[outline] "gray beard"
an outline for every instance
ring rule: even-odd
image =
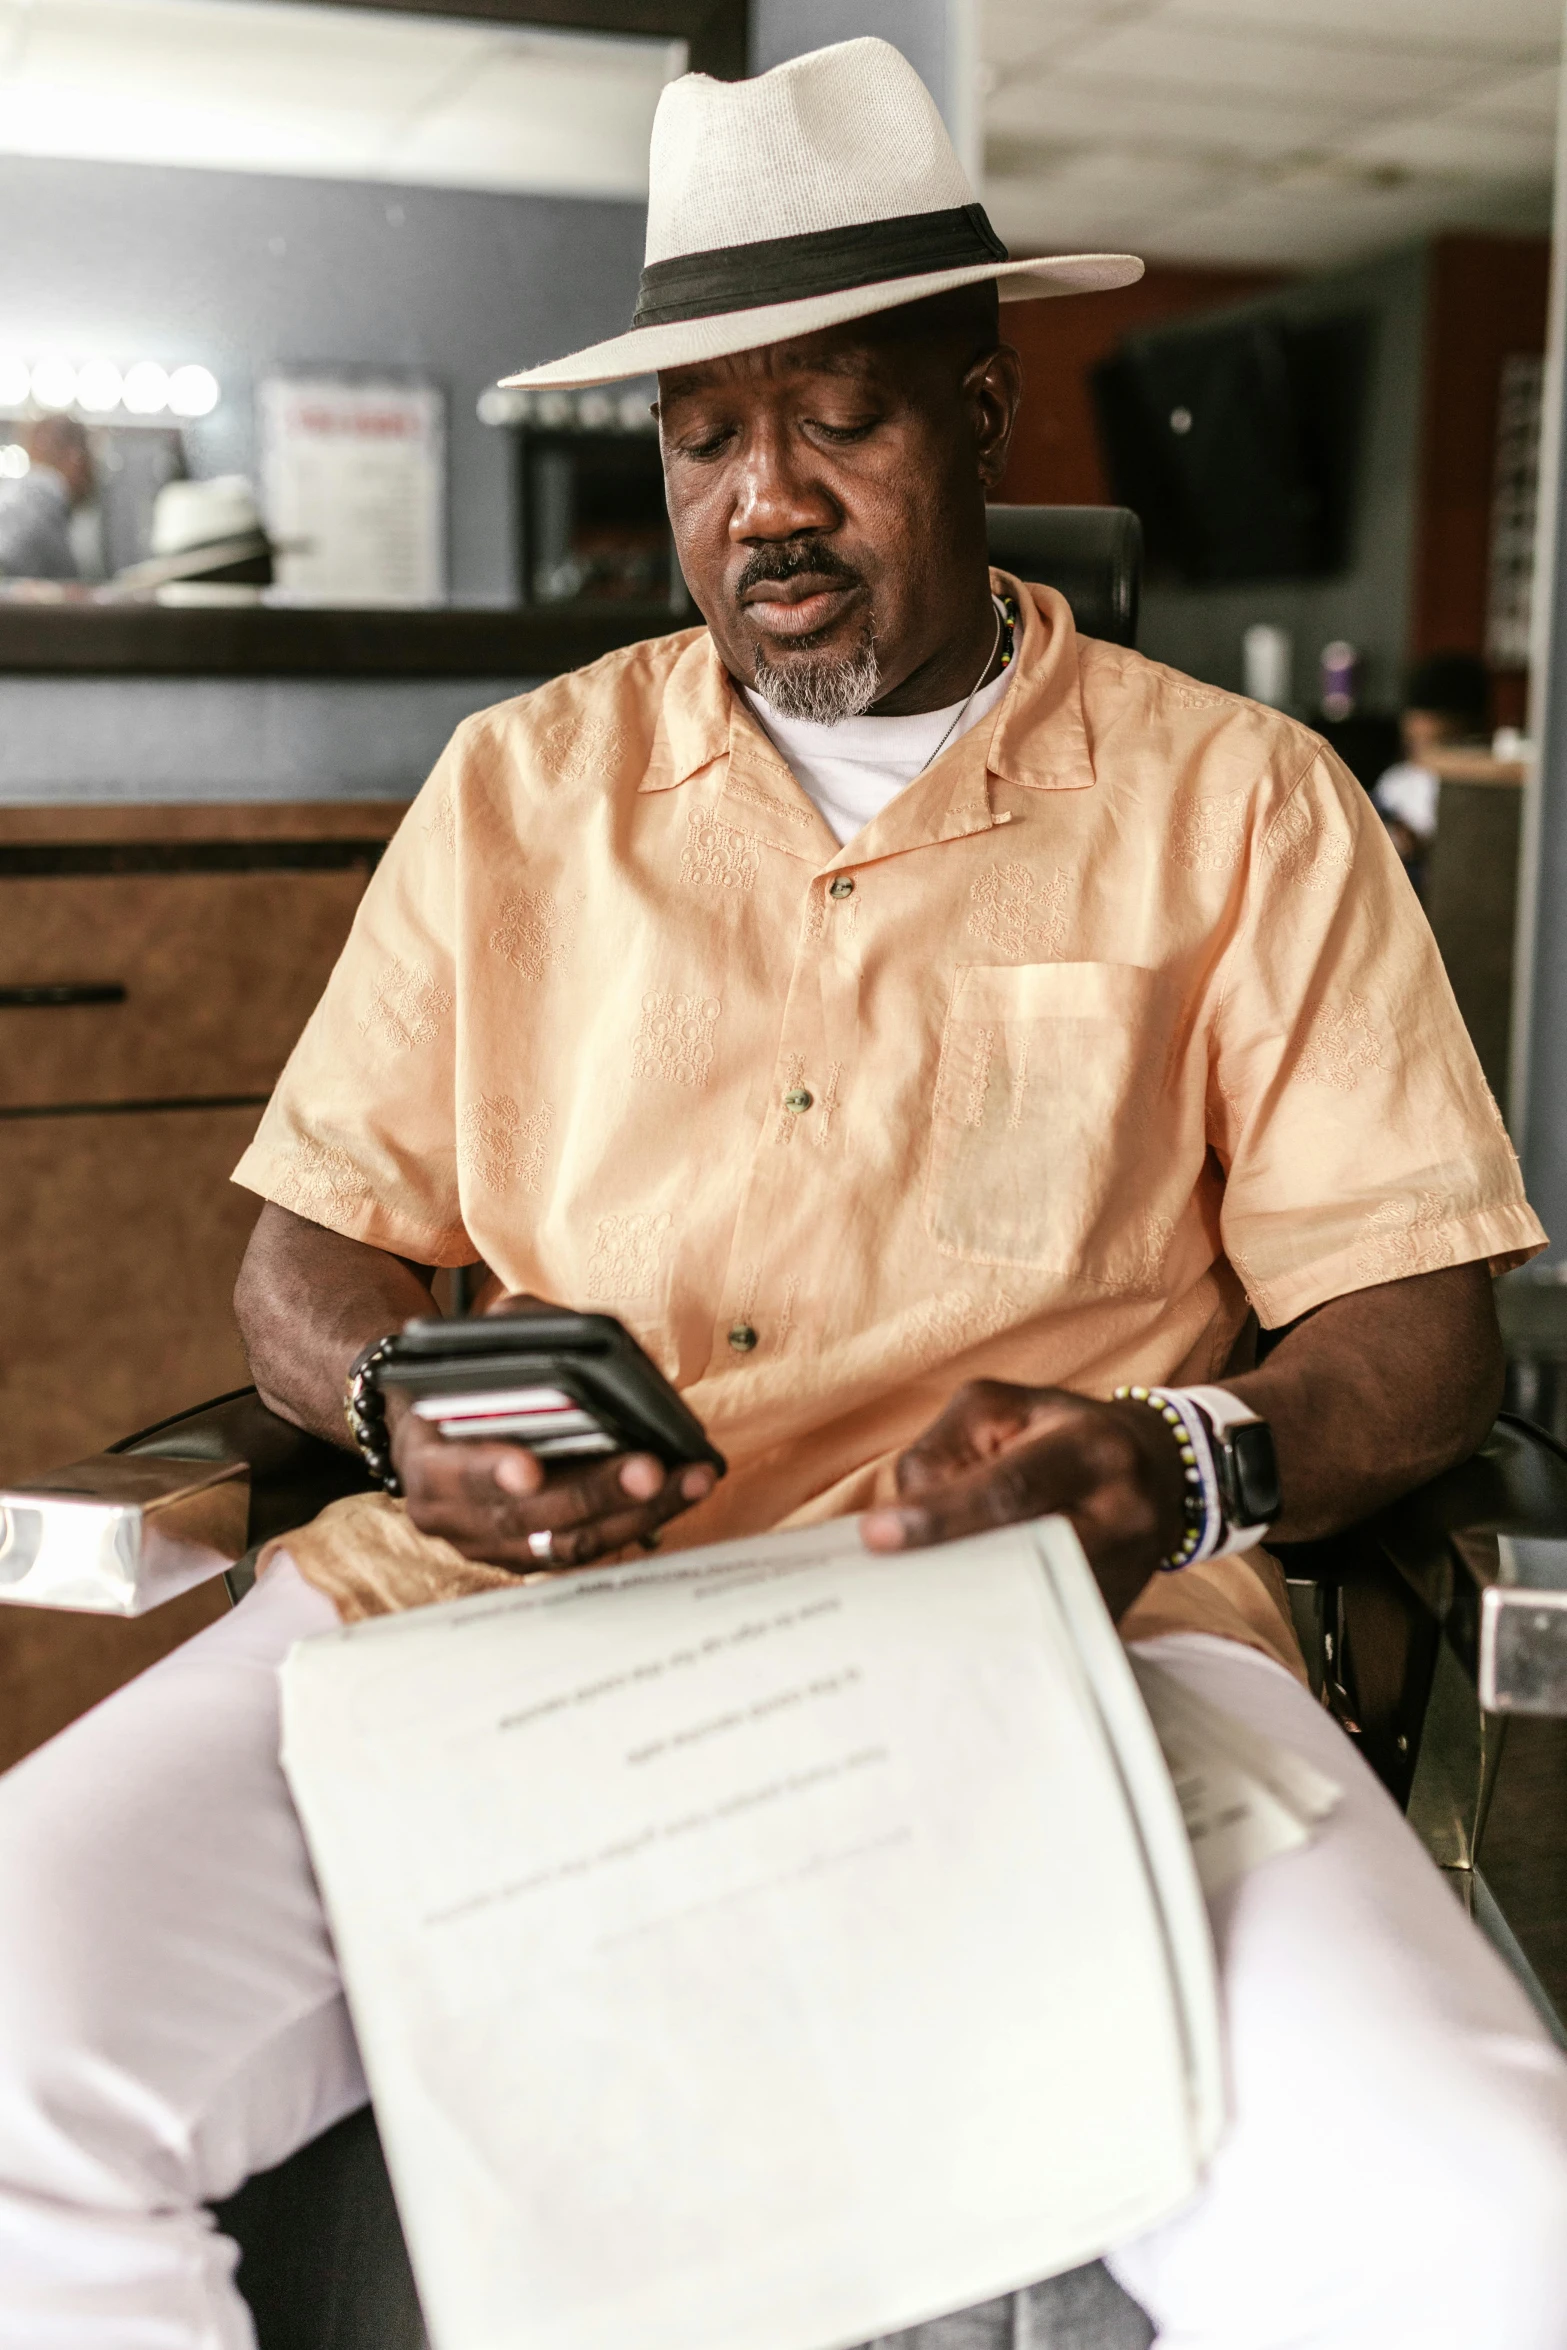
[[[780,717],[830,726],[867,713],[880,694],[879,663],[873,637],[868,630],[858,649],[850,655],[835,657],[799,656],[775,662],[759,647],[754,658],[754,689]]]

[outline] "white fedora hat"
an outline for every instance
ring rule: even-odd
[[[932,97],[900,51],[878,38],[860,38],[795,58],[758,77],[733,83],[691,73],[666,86],[652,130],[646,256],[632,328],[616,338],[504,379],[506,386],[583,387],[752,349],[991,278],[1005,301],[1115,288],[1139,278],[1143,263],[1122,253],[1011,260],[970,188]]]

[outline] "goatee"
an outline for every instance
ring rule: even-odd
[[[801,653],[778,662],[758,646],[754,662],[754,689],[779,717],[829,726],[867,713],[880,694],[879,664],[873,635],[869,628],[853,653],[835,656]]]

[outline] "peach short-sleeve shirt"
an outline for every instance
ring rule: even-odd
[[[1285,718],[1077,632],[1060,595],[998,577],[1023,619],[1013,680],[997,707],[842,848],[735,692],[705,630],[636,645],[465,722],[411,809],[365,894],[351,937],[237,1172],[237,1180],[316,1223],[429,1265],[487,1264],[500,1286],[620,1315],[682,1391],[732,1465],[727,1480],[665,1535],[683,1545],[854,1510],[888,1493],[894,1459],[966,1378],[987,1375],[1107,1395],[1119,1381],[1209,1380],[1229,1363],[1248,1310],[1275,1327],[1342,1292],[1475,1259],[1512,1265],[1543,1242],[1422,914],[1366,796],[1316,737]],[[372,1496],[338,1504],[289,1548],[349,1617],[506,1580],[416,1533],[398,1504]],[[1266,1565],[1229,1560],[1157,1581],[1125,1629],[1201,1628],[1292,1655]]]

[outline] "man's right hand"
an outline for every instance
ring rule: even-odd
[[[711,1492],[717,1475],[706,1462],[668,1470],[646,1453],[617,1454],[554,1469],[517,1443],[448,1439],[406,1406],[388,1398],[393,1460],[406,1496],[408,1515],[421,1532],[441,1537],[469,1558],[517,1572],[581,1567],[637,1542],[649,1545],[660,1527]],[[547,1556],[530,1546],[529,1537],[547,1531],[552,1536]]]
[[[420,1531],[440,1536],[468,1557],[515,1571],[582,1566],[624,1547],[656,1538],[658,1528],[712,1491],[716,1473],[705,1463],[667,1471],[649,1454],[619,1454],[552,1469],[516,1443],[446,1440],[393,1391],[386,1399],[393,1460],[407,1497],[409,1517]],[[342,1403],[344,1372],[369,1339],[436,1311],[428,1270],[320,1226],[268,1202],[263,1207],[236,1289],[236,1308],[257,1388],[270,1410],[340,1446],[350,1443]],[[501,1314],[542,1303],[528,1296],[502,1296],[487,1309]],[[549,1557],[529,1547],[529,1535],[552,1534]]]

